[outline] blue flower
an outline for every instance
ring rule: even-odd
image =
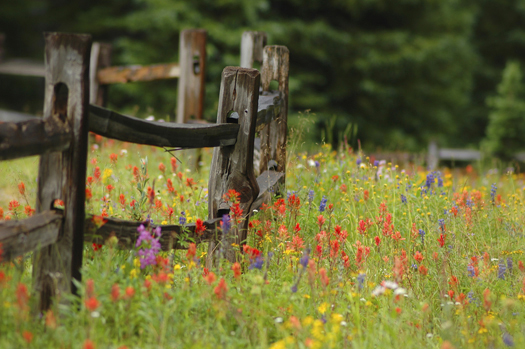
[[[424,230],[420,229],[419,230],[419,234],[421,238],[421,242],[424,243],[424,238],[425,234]]]
[[[407,199],[405,195],[401,194],[401,202],[405,204],[407,203]]]
[[[499,262],[498,269],[498,278],[501,279],[505,280],[505,275],[504,275],[507,268],[504,260],[502,260]]]
[[[359,165],[363,162],[362,161],[360,157],[358,157],[356,161],[356,164]]]
[[[264,260],[262,256],[258,256],[255,260],[252,260],[252,262],[250,266],[249,267],[250,270],[255,268],[258,269],[262,269],[262,268],[264,264]]]
[[[362,273],[360,274],[359,274],[357,278],[358,284],[358,289],[361,290],[363,288],[366,275],[367,274]]]
[[[493,183],[491,187],[491,196],[492,204],[496,203],[495,202],[495,197],[497,189],[496,183]]]
[[[327,199],[324,195],[323,197],[320,204],[319,209],[320,212],[323,212],[325,210],[327,202]]]
[[[182,210],[181,215],[179,218],[179,224],[182,225],[186,224],[186,219],[184,210],[183,212]]]
[[[222,230],[223,234],[227,234],[229,231],[231,227],[230,215],[226,214],[222,216]]]
[[[309,260],[309,256],[310,250],[311,249],[307,248],[303,251],[303,255],[300,260],[300,264],[305,268],[307,267]]]

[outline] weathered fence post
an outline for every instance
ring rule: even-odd
[[[234,189],[240,193],[240,207],[243,212],[243,220],[237,225],[234,221],[229,232],[222,237],[221,247],[225,258],[233,262],[236,256],[236,250],[232,246],[232,242],[240,246],[246,239],[251,204],[257,198],[259,191],[253,168],[253,156],[260,81],[260,75],[257,70],[234,67],[226,67],[223,71],[220,91],[217,123],[224,123],[231,122],[238,123],[240,127],[235,145],[215,148],[210,171],[209,190],[208,197],[209,219],[217,218],[229,213],[230,206],[224,196],[230,189]],[[208,252],[208,265],[213,264],[214,253],[217,247],[216,242],[211,241]]]
[[[207,34],[205,30],[198,29],[192,30],[185,30],[180,33],[179,55],[180,77],[178,81],[177,120],[178,123],[185,123],[192,118],[200,120],[203,118],[203,107],[205,88],[206,56],[206,42]]]
[[[430,170],[434,170],[437,166],[439,162],[439,152],[437,142],[433,139],[429,144],[428,148],[427,165],[428,169]]]
[[[112,45],[105,43],[94,42],[92,45],[90,59],[90,71],[89,75],[90,79],[90,88],[89,103],[100,106],[106,106],[107,102],[108,85],[100,85],[98,81],[97,74],[100,69],[108,67],[111,65]]]
[[[266,45],[267,41],[267,35],[265,32],[253,31],[246,31],[242,33],[241,45],[241,49],[240,66],[244,68],[253,68],[254,62],[258,62],[262,64],[263,60],[263,50]]]
[[[46,75],[44,111],[44,119],[53,119],[68,126],[73,137],[70,147],[65,151],[45,154],[41,156],[39,168],[36,210],[40,212],[54,208],[54,200],[62,200],[64,204],[64,221],[57,242],[34,253],[33,274],[35,291],[39,296],[39,306],[41,310],[47,309],[51,306],[52,297],[71,292],[76,293],[76,288],[72,282],[72,278],[80,280],[80,269],[82,265],[84,219],[85,181],[86,177],[89,85],[89,64],[91,44],[91,36],[55,33],[45,33],[46,48],[45,53]]]
[[[263,94],[269,90],[271,81],[275,79],[278,83],[280,95],[282,100],[279,116],[274,120],[260,132],[261,140],[261,151],[260,172],[261,174],[268,169],[268,165],[272,159],[278,164],[275,170],[284,174],[283,183],[285,182],[286,166],[286,151],[287,129],[288,98],[289,60],[289,51],[287,47],[283,46],[265,46],[263,64],[261,71],[261,78]]]
[[[1,33],[0,34],[0,62],[2,62],[4,57],[4,48],[5,38],[5,34]]]

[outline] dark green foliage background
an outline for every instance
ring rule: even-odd
[[[141,64],[178,61],[178,32],[188,28],[205,28],[208,32],[208,65],[206,94],[206,119],[214,120],[221,72],[226,65],[238,65],[240,38],[244,30],[262,30],[269,34],[269,44],[287,45],[291,52],[290,87],[291,108],[296,111],[312,110],[319,129],[330,119],[337,115],[336,130],[343,130],[349,122],[358,125],[358,136],[365,148],[420,150],[430,138],[439,140],[442,145],[455,146],[477,145],[484,135],[488,119],[487,97],[494,94],[506,62],[511,59],[519,61],[525,56],[525,1],[521,0],[275,0],[204,0],[184,1],[162,0],[84,0],[76,1],[54,0],[3,1],[0,7],[0,32],[7,34],[6,57],[42,57],[43,49],[42,31],[62,31],[91,33],[96,40],[114,44],[113,64]],[[141,116],[153,115],[173,119],[176,103],[176,80],[111,86],[110,107]],[[41,105],[43,83],[30,78],[0,76],[0,107],[36,112]]]

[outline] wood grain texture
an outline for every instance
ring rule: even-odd
[[[81,280],[80,269],[82,265],[84,220],[85,214],[84,204],[87,154],[87,140],[88,126],[87,122],[89,93],[89,63],[91,44],[91,37],[87,35],[79,35],[56,33],[45,33],[46,47],[45,51],[46,73],[44,110],[43,119],[47,122],[65,123],[70,129],[73,137],[69,148],[65,151],[45,154],[40,158],[36,212],[39,213],[51,209],[55,199],[61,199],[64,203],[64,222],[56,243],[40,250],[34,254],[33,282],[35,294],[39,295],[39,310],[48,309],[54,296],[71,292],[77,293],[71,278]],[[59,297],[60,302],[66,302],[65,297]]]
[[[89,130],[103,136],[129,142],[164,147],[196,148],[224,146],[235,144],[240,125],[234,124],[188,124],[151,122],[133,117],[123,115],[101,107],[90,105]]]
[[[231,244],[236,242],[240,247],[246,238],[248,221],[247,217],[252,203],[258,195],[259,190],[253,170],[253,160],[255,129],[257,116],[260,75],[258,70],[234,67],[228,67],[223,70],[220,91],[217,123],[223,123],[237,115],[240,128],[235,146],[216,148],[213,155],[210,172],[208,204],[209,212],[209,219],[218,218],[229,212],[229,206],[223,197],[230,189],[234,189],[240,193],[240,207],[243,211],[245,219],[236,228],[232,228],[227,236],[222,238],[221,247],[224,252],[224,257],[230,261],[235,261],[236,253]],[[208,264],[214,264],[213,260],[217,246],[211,241],[209,248],[208,257]]]
[[[0,63],[0,74],[17,75],[39,77],[45,77],[45,72],[44,65],[40,63],[29,60],[23,59],[13,59]]]
[[[98,72],[110,66],[111,62],[112,48],[111,44],[95,42],[92,45],[90,57],[90,98],[89,103],[104,107],[107,103],[107,99],[108,87],[100,83],[97,76]]]
[[[203,119],[203,113],[205,89],[206,61],[206,49],[207,31],[200,29],[193,29],[191,30],[185,30],[180,33],[179,52],[180,77],[178,81],[177,118],[177,123],[185,123],[191,119]]]
[[[48,210],[43,212],[22,220],[18,221],[11,220],[0,223],[0,242],[3,248],[2,261],[7,262],[26,253],[40,249],[55,243],[62,225],[63,217],[61,213],[52,210]]]
[[[105,218],[103,226],[95,222],[101,218],[95,220],[92,215],[88,215],[85,220],[85,241],[100,244],[104,244],[108,238],[114,236],[118,238],[118,245],[122,248],[134,248],[138,237],[137,228],[141,225],[147,226],[147,222],[128,221],[112,218]],[[194,242],[198,243],[215,239],[217,234],[217,228],[220,218],[203,221],[203,223],[206,228],[204,232],[197,234],[195,230],[195,223],[187,224],[183,226],[179,225],[161,225],[161,236],[159,240],[161,244],[162,250],[167,251],[173,249],[184,249],[184,243]],[[151,226],[152,229],[157,226]]]
[[[53,119],[46,120],[38,119],[15,122],[0,122],[0,160],[13,159],[28,156],[39,155],[54,151],[63,151],[69,147],[72,137],[68,126],[61,122],[57,122]]]
[[[266,46],[264,50],[264,59],[261,73],[262,91],[269,91],[271,81],[274,80],[278,81],[280,95],[282,100],[279,117],[273,121],[261,131],[261,149],[260,172],[267,170],[268,164],[271,160],[277,161],[277,171],[286,174],[286,168],[287,117],[288,113],[288,103],[289,57],[289,50],[284,46]]]
[[[259,188],[259,194],[257,198],[253,203],[251,209],[252,211],[257,210],[261,207],[263,203],[268,204],[271,200],[272,196],[277,192],[279,192],[279,187],[284,185],[284,174],[280,172],[273,171],[264,171],[261,175],[257,177],[257,181]]]
[[[240,58],[240,66],[243,68],[253,68],[254,62],[258,62],[262,64],[263,60],[263,50],[267,43],[267,33],[260,31],[245,31],[242,35],[241,41]]]
[[[99,83],[103,85],[108,84],[127,83],[131,82],[148,81],[179,78],[180,76],[180,68],[178,63],[167,63],[163,64],[157,64],[145,66],[140,65],[107,67],[102,69],[97,72],[97,79]]]

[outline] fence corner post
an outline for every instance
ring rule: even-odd
[[[262,64],[263,60],[263,50],[267,43],[267,35],[265,32],[257,31],[245,31],[242,35],[241,42],[240,63],[240,67],[245,68],[253,68],[254,62],[258,62]]]
[[[233,263],[236,259],[236,252],[240,249],[233,249],[232,242],[240,246],[245,242],[247,236],[248,220],[252,204],[259,194],[259,188],[254,174],[253,161],[255,130],[257,115],[260,80],[260,75],[258,70],[235,67],[226,67],[223,71],[222,75],[217,119],[217,123],[237,122],[240,127],[235,145],[215,148],[211,165],[208,192],[209,219],[217,218],[229,213],[230,209],[229,202],[223,198],[231,188],[240,193],[240,207],[243,211],[240,224],[233,222],[230,231],[222,237],[220,247],[225,258]],[[208,265],[213,264],[214,253],[216,246],[214,241],[211,241],[208,253]]]
[[[184,30],[180,33],[179,52],[179,58],[180,76],[178,82],[177,114],[176,119],[178,123],[184,123],[193,118],[199,120],[203,119],[203,110],[205,87],[206,61],[206,46],[207,34],[206,30],[200,29],[192,29],[190,30]]]
[[[39,310],[49,309],[53,298],[62,303],[68,303],[61,295],[77,291],[72,279],[81,280],[80,270],[82,265],[84,220],[85,214],[85,181],[86,177],[89,89],[89,65],[91,45],[91,36],[59,33],[45,33],[46,48],[45,53],[45,84],[44,119],[51,119],[66,124],[73,136],[70,148],[62,152],[55,152],[42,155],[40,159],[38,179],[38,188],[36,208],[37,212],[53,209],[55,200],[62,200],[64,204],[63,217],[63,227],[59,234],[57,242],[34,253],[33,258],[33,282],[35,293],[39,296]]]
[[[107,103],[107,93],[108,85],[100,85],[98,82],[97,74],[100,69],[108,67],[111,65],[112,46],[106,43],[94,42],[92,45],[90,59],[90,88],[89,103],[100,106],[105,107]]]
[[[271,81],[275,79],[278,83],[281,101],[279,116],[268,125],[260,132],[261,138],[261,149],[260,174],[267,170],[268,165],[272,159],[277,163],[276,171],[284,173],[283,182],[285,184],[286,168],[287,119],[288,113],[288,96],[289,92],[288,88],[289,72],[289,51],[287,47],[283,46],[266,46],[264,49],[264,56],[263,65],[261,71],[261,81],[263,93],[269,91]]]
[[[429,169],[429,170],[433,170],[438,166],[439,160],[439,152],[437,142],[433,140],[429,142],[428,150],[427,165]]]

